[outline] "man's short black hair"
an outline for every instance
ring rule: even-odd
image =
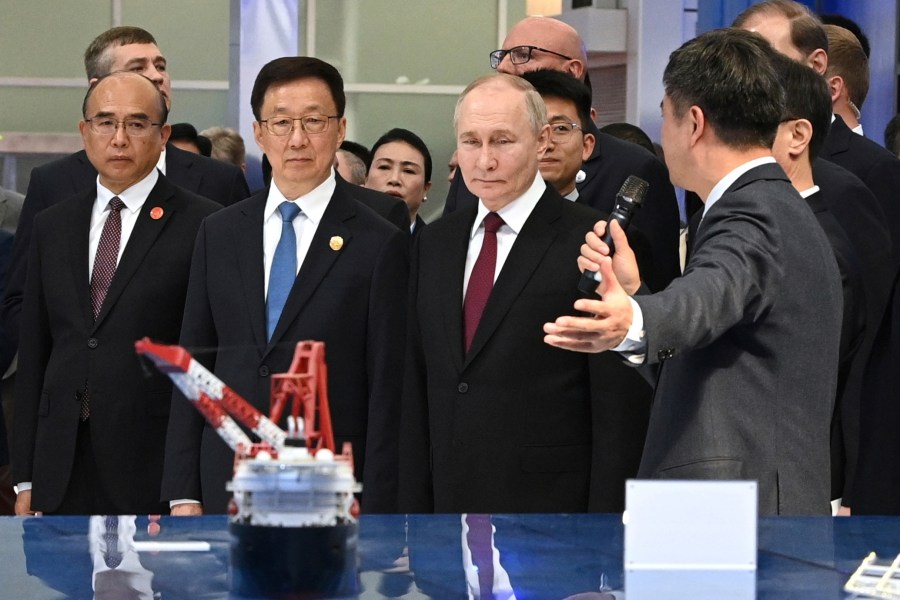
[[[810,163],[818,156],[824,146],[831,123],[832,113],[831,95],[825,79],[811,68],[777,52],[772,58],[773,64],[785,93],[785,104],[782,120],[806,119],[811,123],[813,131],[811,140],[808,147]]]
[[[302,56],[276,58],[263,66],[256,78],[251,94],[251,105],[254,116],[257,121],[261,120],[261,109],[265,95],[270,87],[304,79],[317,79],[326,84],[330,91],[333,100],[335,104],[338,117],[343,117],[346,105],[346,99],[343,87],[343,80],[337,69],[328,63],[317,58]]]
[[[380,137],[372,147],[371,154],[374,156],[379,147],[385,144],[398,141],[406,143],[418,151],[423,157],[425,181],[427,182],[431,181],[432,169],[432,159],[429,151],[426,145],[422,139],[414,133],[406,129],[399,128],[395,128],[390,130]]]
[[[671,54],[663,76],[664,87],[676,117],[682,117],[691,106],[699,107],[721,141],[729,146],[740,149],[759,147],[771,148],[783,113],[784,95],[771,59],[775,52],[767,41],[758,34],[738,29],[729,28],[709,31],[687,42]]]
[[[362,144],[349,140],[344,140],[340,145],[339,149],[349,152],[360,159],[365,165],[366,173],[369,169],[372,161],[372,152]]]
[[[171,127],[170,141],[186,140],[196,145],[202,156],[210,157],[212,148],[211,140],[199,134],[194,126],[189,123],[174,123]]]
[[[820,14],[819,16],[823,24],[835,25],[848,30],[857,38],[867,58],[870,58],[870,44],[868,38],[856,22],[842,15],[836,14]]]
[[[589,127],[591,122],[591,91],[587,86],[576,78],[564,72],[547,69],[540,69],[521,74],[522,78],[529,82],[542,97],[548,97],[571,101],[575,106],[582,131],[586,131]]]

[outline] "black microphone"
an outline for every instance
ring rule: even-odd
[[[608,220],[606,232],[601,240],[609,246],[609,255],[613,256],[615,249],[609,225],[613,219],[619,222],[622,229],[626,231],[634,215],[640,207],[649,188],[648,182],[636,176],[632,175],[627,178],[618,192],[614,209]],[[596,296],[596,286],[602,280],[598,272],[584,271],[578,285],[579,292],[587,296]]]

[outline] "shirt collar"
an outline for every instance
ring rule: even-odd
[[[97,206],[101,212],[105,210],[110,200],[114,197],[119,197],[130,211],[134,213],[140,210],[147,198],[159,179],[159,172],[154,168],[145,178],[118,194],[114,193],[100,183],[99,174],[97,180]]]
[[[751,160],[737,167],[724,176],[714,187],[711,191],[705,203],[703,216],[705,216],[714,203],[719,200],[728,188],[735,183],[740,176],[752,169],[762,165],[776,162],[773,156],[765,156]]]
[[[263,217],[266,222],[274,213],[282,202],[291,201],[297,204],[306,217],[316,224],[320,222],[330,200],[336,190],[336,183],[333,168],[330,176],[321,184],[306,194],[301,196],[294,200],[288,200],[281,192],[273,180],[270,186]]]
[[[820,190],[819,186],[813,185],[812,187],[807,189],[800,192],[800,196],[805,199],[811,196],[816,193]]]
[[[157,164],[157,168],[164,176],[166,173],[166,149],[164,145],[160,155]]]
[[[496,212],[503,220],[505,225],[509,227],[514,233],[518,234],[534,208],[546,190],[547,185],[538,171],[532,184],[524,194],[507,204]],[[479,198],[478,212],[470,233],[470,239],[474,238],[476,232],[481,225],[485,217],[490,211]]]

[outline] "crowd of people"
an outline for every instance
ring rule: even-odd
[[[85,150],[33,169],[26,196],[3,196],[0,244],[0,273],[7,283],[0,308],[0,367],[16,385],[2,388],[12,413],[0,431],[0,495],[17,514],[225,513],[234,453],[162,373],[147,373],[132,348],[138,338],[180,344],[254,406],[268,413],[271,374],[287,371],[298,340],[325,341],[332,417],[337,446],[351,441],[364,513],[622,512],[627,478],[756,480],[762,514],[900,514],[900,474],[884,473],[881,455],[899,452],[894,315],[900,255],[900,158],[863,136],[859,118],[868,88],[866,53],[858,35],[790,0],[763,0],[744,11],[731,27],[701,34],[671,54],[663,78],[661,146],[632,124],[595,125],[585,48],[576,30],[558,20],[530,16],[516,24],[490,59],[496,72],[476,79],[459,97],[452,121],[456,138],[443,216],[427,225],[418,213],[431,188],[434,161],[423,139],[401,126],[386,131],[370,148],[347,140],[344,82],[336,67],[314,57],[279,57],[262,67],[252,88],[253,140],[265,156],[267,187],[250,194],[244,143],[235,130],[166,123],[173,97],[166,60],[150,32],[121,26],[100,34],[84,53],[88,84],[80,127]],[[627,231],[609,217],[629,176],[643,178],[649,190]],[[684,234],[675,187],[699,200]],[[578,291],[582,270],[598,273],[596,293]]]

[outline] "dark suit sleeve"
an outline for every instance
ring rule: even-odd
[[[16,231],[7,283],[0,309],[0,334],[13,348],[17,348],[19,343],[20,321],[27,269],[27,261],[33,226],[35,216],[50,204],[41,169],[33,169]],[[4,356],[4,360],[0,365],[0,372],[6,372],[14,354],[8,357]]]
[[[434,511],[430,459],[430,447],[426,368],[416,305],[418,282],[418,257],[421,237],[414,244],[409,287],[409,311],[406,358],[404,368],[404,384],[400,420],[400,465],[399,510],[405,513],[430,513]]]
[[[34,224],[34,240],[30,245],[27,263],[28,270],[27,287],[24,291],[25,302],[22,313],[22,323],[28,333],[23,339],[19,347],[20,359],[16,383],[14,421],[12,436],[13,479],[15,483],[34,480],[32,474],[37,423],[44,371],[49,359],[52,343],[42,284],[38,224]]]
[[[250,196],[249,188],[245,177],[243,173],[240,169],[235,167],[232,171],[232,181],[228,188],[231,190],[231,196],[226,205],[234,204]]]
[[[202,501],[200,477],[200,464],[201,446],[205,420],[188,399],[176,387],[172,397],[166,441],[165,459],[161,492],[161,500],[190,499]],[[212,371],[214,367],[215,355],[210,349],[217,347],[218,343],[207,293],[206,222],[199,229],[193,254],[186,298],[184,316],[179,343],[188,349],[203,348],[204,353],[194,357]]]
[[[398,426],[400,418],[400,402],[405,344],[406,300],[408,277],[408,262],[409,236],[397,231],[383,247],[374,273],[370,292],[367,340],[367,361],[369,394],[366,445],[366,458],[363,476],[362,510],[367,513],[397,513],[398,457]]]

